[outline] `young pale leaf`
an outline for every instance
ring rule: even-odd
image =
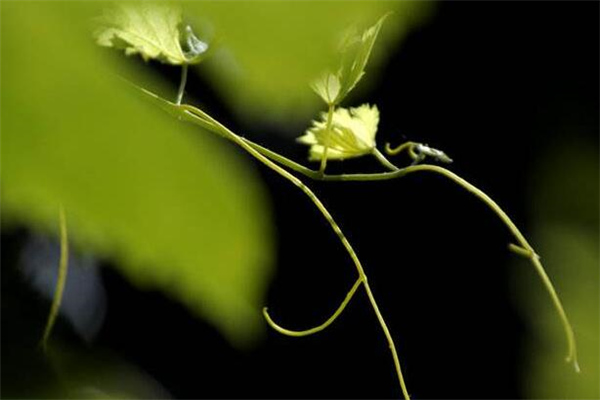
[[[360,36],[349,42],[344,52],[343,62],[339,72],[341,84],[341,89],[337,100],[340,102],[356,85],[360,80],[364,74],[364,70],[368,61],[369,57],[382,25],[387,15],[385,15],[378,20],[377,23],[368,29]]]
[[[338,105],[356,85],[362,77],[372,49],[384,21],[387,16],[387,14],[382,17],[376,23],[361,34],[351,34],[346,37],[342,46],[342,63],[336,74],[328,73],[313,83],[312,88],[328,105]]]
[[[339,78],[337,74],[327,73],[316,80],[311,84],[312,89],[328,104],[334,104],[340,92],[341,87]]]
[[[323,157],[324,149],[327,148],[327,159],[338,160],[362,156],[371,153],[375,147],[375,137],[379,120],[379,112],[376,106],[366,104],[351,109],[339,108],[333,113],[331,129],[326,129],[327,113],[322,113],[320,121],[313,121],[313,124],[302,137],[298,138],[299,142],[310,146],[309,161],[319,161]]]
[[[153,59],[172,64],[193,64],[199,62],[209,46],[197,38],[188,26],[182,36],[179,29],[182,22],[182,13],[180,8],[169,4],[142,2],[134,3],[117,3],[114,8],[105,11],[103,16],[98,19],[99,25],[95,33],[96,40],[99,45],[125,50],[126,55],[140,54],[144,60]],[[184,39],[188,49],[184,51],[179,40]]]

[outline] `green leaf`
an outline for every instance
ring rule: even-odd
[[[379,121],[379,112],[377,107],[364,104],[359,107],[347,109],[343,108],[336,109],[332,117],[331,129],[327,129],[327,113],[322,113],[320,121],[313,121],[313,124],[302,137],[298,138],[298,142],[310,146],[309,161],[320,161],[327,147],[327,159],[338,160],[362,156],[371,153],[375,147],[375,138]]]
[[[343,60],[338,75],[340,83],[340,89],[338,95],[335,99],[335,104],[339,104],[363,77],[365,68],[374,45],[383,23],[387,17],[387,14],[378,20],[374,25],[367,29],[360,35],[350,37],[344,46],[342,58]]]
[[[189,25],[181,35],[179,28],[182,23],[182,10],[173,4],[139,1],[131,3],[117,3],[111,8],[105,10],[103,16],[98,19],[98,26],[95,32],[96,40],[99,45],[125,50],[126,55],[139,54],[146,60],[155,59],[172,64],[190,64],[200,62],[203,55],[208,49],[208,45],[197,38]],[[182,36],[189,49],[186,53],[182,48],[180,42]]]
[[[328,73],[323,75],[315,81],[312,85],[313,90],[324,100],[326,104],[334,106],[342,102],[347,95],[356,85],[364,75],[364,71],[373,47],[382,25],[387,16],[387,14],[378,20],[376,24],[365,30],[362,34],[350,33],[343,40],[341,53],[342,61],[337,73]]]
[[[331,105],[337,104],[335,103],[340,94],[341,86],[340,80],[338,74],[326,73],[316,80],[311,84],[312,89],[324,100],[326,104]]]
[[[1,2],[2,71],[1,111],[2,117],[2,167],[1,198],[3,230],[17,224],[57,235],[59,202],[64,205],[71,242],[75,249],[85,249],[112,261],[115,267],[140,288],[163,291],[212,323],[234,343],[244,344],[264,327],[261,313],[273,260],[272,229],[268,203],[257,173],[233,147],[214,134],[171,117],[117,76],[114,71],[123,71],[158,90],[165,88],[142,69],[125,70],[130,64],[106,56],[90,37],[88,22],[100,13],[104,4],[96,2]]]

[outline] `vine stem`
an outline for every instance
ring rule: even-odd
[[[368,282],[364,269],[352,246],[349,242],[339,226],[330,213],[318,197],[298,178],[262,154],[256,149],[226,127],[216,120],[200,110],[194,109],[194,113],[190,112],[190,107],[186,107],[185,112],[192,116],[200,117],[207,120],[217,128],[222,134],[235,143],[266,166],[296,186],[306,194],[315,205],[327,221],[343,245],[350,256],[358,272],[359,279],[362,283],[379,323],[388,342],[393,359],[397,375],[401,388],[404,399],[408,400],[410,399],[403,376],[394,342],[388,327],[380,311]]]
[[[474,195],[485,204],[498,216],[518,242],[518,246],[513,245],[509,246],[512,251],[528,259],[532,264],[550,297],[554,307],[558,313],[567,341],[568,349],[566,361],[572,364],[576,372],[581,372],[578,362],[576,341],[574,331],[554,286],[542,265],[539,256],[510,218],[499,205],[484,192],[456,174],[440,166],[424,164],[398,168],[393,164],[377,149],[373,149],[373,154],[390,172],[360,174],[346,174],[334,175],[320,174],[315,171],[248,140],[243,139],[259,152],[285,166],[312,179],[327,181],[375,181],[395,179],[417,172],[431,172],[444,176]]]
[[[176,105],[181,105],[182,100],[184,95],[186,83],[187,83],[188,68],[188,64],[183,64],[182,67],[180,84],[178,90],[176,101]]]
[[[268,307],[263,308],[263,315],[268,324],[276,331],[287,336],[298,337],[308,336],[319,332],[325,329],[333,323],[341,314],[352,298],[359,287],[363,282],[363,279],[360,276],[347,294],[344,300],[333,314],[322,324],[307,330],[299,331],[290,330],[282,327],[275,323],[268,313]]]
[[[398,171],[399,169],[393,164],[376,148],[374,148],[372,152],[372,153],[379,162],[384,166],[389,169],[393,171]]]
[[[372,304],[381,326],[389,342],[404,397],[409,398],[397,357],[397,353],[390,334],[374,299],[360,263],[356,255],[343,234],[335,222],[319,200],[302,182],[285,170],[281,169],[278,164],[282,165],[311,179],[326,181],[375,181],[396,179],[412,173],[425,171],[439,174],[451,180],[484,202],[503,222],[520,245],[509,244],[510,250],[530,260],[549,294],[561,320],[568,341],[568,354],[565,361],[572,363],[577,373],[580,371],[578,363],[575,337],[573,329],[552,283],[544,269],[537,254],[513,222],[497,203],[481,190],[447,169],[434,165],[413,165],[399,169],[375,148],[373,154],[390,172],[375,173],[328,175],[319,171],[315,171],[245,138],[239,137],[201,110],[188,104],[176,106],[143,89],[142,89],[169,112],[186,117],[188,121],[195,123],[208,130],[235,142],[260,161],[302,189],[321,211],[343,243],[354,262],[359,272],[359,278],[364,277],[363,285]]]
[[[68,241],[66,220],[64,208],[60,204],[59,209],[60,248],[60,255],[57,282],[56,284],[50,311],[43,335],[41,342],[42,349],[47,352],[48,341],[50,334],[58,316],[60,307],[62,300],[67,277],[68,267]]]
[[[392,355],[395,368],[404,398],[407,400],[411,399],[410,398],[402,373],[398,355],[395,346],[393,339],[385,321],[380,311],[373,294],[369,284],[366,279],[362,282],[370,302],[378,320],[388,342],[389,347]]]
[[[329,147],[325,146],[323,150],[323,153],[321,157],[320,163],[319,174],[323,176],[326,168],[328,151],[329,151]],[[331,130],[333,116],[334,108],[333,102],[328,105],[328,109],[325,130],[327,131]]]
[[[573,329],[552,282],[541,264],[539,256],[510,218],[502,209],[499,205],[484,192],[449,170],[435,165],[417,165],[404,168],[398,168],[386,159],[384,155],[375,149],[374,154],[387,167],[400,176],[419,171],[427,171],[436,173],[445,176],[462,187],[469,192],[473,194],[491,208],[507,227],[514,237],[516,238],[519,245],[510,244],[508,249],[530,260],[550,296],[552,301],[561,321],[568,343],[568,350],[566,361],[573,364],[574,369],[579,373],[580,369],[577,358],[576,342]]]

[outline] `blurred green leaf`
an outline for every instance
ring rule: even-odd
[[[358,94],[379,78],[376,71],[411,29],[423,23],[431,13],[434,3],[426,1],[258,1],[245,2],[207,1],[184,2],[184,15],[192,20],[193,27],[202,27],[219,38],[220,47],[196,72],[204,74],[239,116],[255,122],[279,122],[290,130],[290,134],[297,135],[293,123],[303,123],[322,107],[321,100],[310,90],[310,83],[327,71],[336,71],[340,64],[339,43],[345,37],[353,37],[347,33],[353,27],[370,26],[383,15],[391,12],[378,36],[378,43],[371,54],[368,68],[370,72],[354,93]],[[377,32],[373,31],[365,39],[365,46],[354,46],[356,58],[368,56],[368,43]],[[355,80],[362,68],[350,69],[357,75],[348,76],[348,86]],[[331,98],[336,91],[331,87]],[[335,81],[328,84],[335,86]]]
[[[599,213],[599,178],[597,146],[585,143],[573,133],[566,142],[557,143],[540,150],[530,197],[534,199],[534,242],[555,285],[573,325],[577,341],[579,364],[582,372],[578,374],[565,362],[566,346],[561,326],[556,322],[556,313],[547,303],[547,296],[535,287],[520,285],[520,295],[530,307],[529,314],[526,320],[533,324],[535,339],[526,348],[529,369],[524,380],[524,389],[528,398],[552,398],[591,399],[600,397],[599,377],[600,373],[600,286]]]
[[[92,39],[90,22],[107,4],[100,2],[23,2],[1,2],[2,90],[2,173],[1,192],[3,228],[9,223],[23,223],[33,228],[56,233],[59,202],[65,206],[70,236],[75,246],[84,247],[113,260],[118,268],[135,283],[144,288],[162,290],[181,301],[214,324],[234,342],[241,343],[262,327],[260,308],[264,303],[265,286],[270,275],[272,259],[272,236],[269,211],[263,190],[254,171],[218,137],[169,116],[116,76],[118,71]],[[127,75],[140,76],[141,81],[152,81],[141,70]],[[160,82],[154,82],[153,87],[161,87]]]
[[[577,374],[570,365],[564,362],[565,353],[564,336],[560,326],[556,324],[556,315],[550,308],[541,304],[546,298],[542,295],[537,296],[533,301],[532,319],[536,326],[536,343],[530,346],[532,364],[525,388],[529,398],[548,398],[591,399],[600,398],[599,378],[600,374],[600,307],[598,301],[600,297],[600,283],[598,243],[600,238],[596,232],[589,231],[578,224],[549,223],[539,223],[537,229],[536,240],[547,264],[552,260],[551,275],[565,304],[566,310],[573,323],[577,341],[579,364],[582,372]]]
[[[88,348],[81,348],[59,341],[55,341],[46,354],[54,370],[58,372],[63,393],[45,393],[48,398],[66,398],[115,400],[138,399],[165,399],[172,398],[171,394],[156,380],[138,366],[130,363],[118,354],[107,348],[98,347]]]
[[[197,39],[188,26],[185,32],[185,40],[188,44],[190,53],[184,53],[180,43],[181,33],[182,15],[181,8],[173,4],[149,2],[124,2],[115,3],[112,7],[105,9],[103,15],[97,19],[98,26],[95,32],[97,43],[102,46],[123,49],[127,55],[140,54],[145,60],[155,59],[172,64],[178,65],[195,63],[199,62],[203,53],[207,50],[208,46]]]

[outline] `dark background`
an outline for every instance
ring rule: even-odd
[[[372,90],[351,103],[377,103],[382,114],[377,143],[418,140],[444,150],[456,161],[450,168],[494,197],[527,236],[529,219],[528,184],[536,156],[547,143],[572,139],[558,125],[572,124],[598,147],[599,2],[441,2],[430,22],[412,32],[389,60]],[[526,330],[515,294],[511,293],[508,242],[512,239],[504,226],[486,206],[448,180],[424,172],[395,181],[360,183],[315,183],[311,185],[331,211],[362,259],[376,298],[394,336],[408,387],[414,398],[522,398],[523,360],[520,355],[523,341],[537,333]],[[387,398],[400,396],[392,361],[383,335],[364,293],[360,291],[340,319],[325,332],[307,338],[289,338],[271,331],[255,349],[241,352],[230,347],[217,331],[159,293],[138,291],[109,267],[102,270],[109,301],[106,321],[93,349],[113,352],[144,369],[177,398],[215,397],[220,398]],[[326,222],[308,199],[288,182],[255,162],[271,195],[278,243],[277,268],[267,302],[274,319],[290,329],[303,329],[322,322],[337,306],[356,278],[354,266]],[[17,396],[33,396],[25,380],[54,382],[54,376],[34,348],[48,305],[35,299],[12,269],[27,231],[2,233],[2,381]],[[253,139],[295,159],[305,160],[306,149],[277,134],[235,121],[224,104],[201,78],[191,76],[187,92],[209,93],[205,99],[218,119]],[[374,162],[360,159],[331,165],[331,172],[376,170]],[[178,78],[171,69],[154,65],[176,84]],[[530,285],[541,285],[532,272]],[[22,384],[10,383],[18,376]]]

